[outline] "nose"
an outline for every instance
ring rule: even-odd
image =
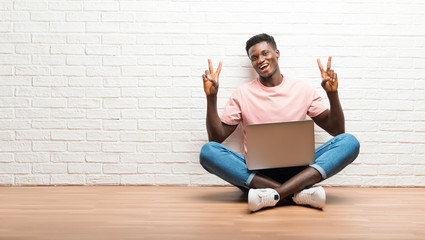
[[[265,58],[264,56],[260,55],[258,58],[258,63],[260,63],[264,62]]]

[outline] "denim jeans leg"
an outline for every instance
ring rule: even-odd
[[[209,172],[216,175],[227,182],[240,188],[248,188],[251,181],[255,174],[254,172],[248,170],[245,162],[245,158],[243,155],[236,153],[223,145],[215,142],[207,142],[202,148],[200,154],[200,164]]]
[[[322,176],[322,181],[338,173],[348,165],[354,161],[359,154],[360,144],[356,138],[353,135],[346,133],[337,136],[333,138],[321,146],[316,149],[315,162],[310,166],[316,169],[320,172]]]

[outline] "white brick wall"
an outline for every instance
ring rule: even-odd
[[[356,135],[362,144],[360,157],[343,172],[323,183],[329,185],[381,186],[425,186],[425,3],[421,1],[384,0],[366,1],[268,1],[260,3],[256,1],[126,0],[69,1],[65,0],[2,0],[0,4],[0,185],[89,185],[150,184],[219,185],[226,183],[216,177],[206,173],[198,163],[198,152],[207,139],[205,127],[205,99],[200,76],[207,67],[207,58],[212,58],[214,64],[224,61],[221,77],[219,101],[220,112],[234,88],[254,77],[244,50],[245,41],[254,34],[266,32],[275,36],[281,53],[280,64],[284,74],[306,80],[324,97],[315,58],[320,57],[324,61],[329,54],[333,56],[333,68],[339,73],[341,102],[345,110],[347,131]],[[236,133],[225,143],[238,151],[240,133]],[[330,136],[317,129],[318,144],[326,141]]]

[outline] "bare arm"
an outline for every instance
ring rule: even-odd
[[[204,72],[206,73],[202,75],[204,88],[207,100],[207,109],[206,124],[208,135],[209,141],[213,141],[221,143],[236,129],[237,125],[229,125],[222,123],[217,111],[217,96],[219,84],[219,76],[222,66],[222,62],[220,62],[218,68],[214,74],[213,69],[212,63],[210,59],[208,59],[209,69]]]
[[[317,116],[312,118],[317,125],[322,128],[330,134],[334,136],[338,135],[345,132],[345,120],[342,108],[340,103],[337,88],[338,90],[338,79],[337,75],[331,67],[331,63],[332,57],[329,56],[326,71],[324,70],[322,65],[319,59],[317,59],[318,65],[321,72],[322,78],[322,86],[326,92],[330,103],[330,110],[327,110]]]
[[[217,98],[215,97],[207,97],[207,110],[206,123],[209,141],[214,141],[220,143],[222,142],[236,129],[237,125],[228,125],[223,123],[220,118],[217,112]]]

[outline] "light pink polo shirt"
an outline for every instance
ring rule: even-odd
[[[322,99],[310,85],[302,81],[288,77],[284,77],[280,85],[273,87],[267,87],[261,84],[258,78],[255,80],[245,84],[240,87],[233,93],[228,101],[221,118],[222,122],[229,125],[236,125],[242,122],[243,132],[244,153],[246,154],[246,136],[245,127],[249,124],[254,124],[305,120],[307,115],[314,118],[328,108],[323,104]]]

